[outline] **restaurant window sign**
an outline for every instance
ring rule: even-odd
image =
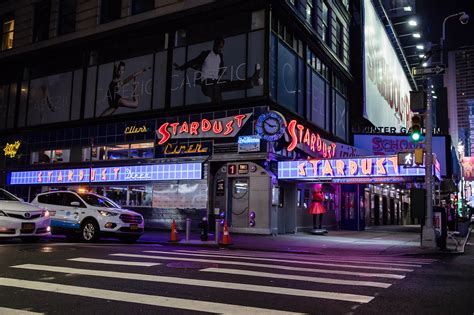
[[[20,141],[16,141],[13,143],[6,143],[6,144],[3,150],[6,157],[13,158],[15,157],[17,153],[20,146],[21,146],[21,142]]]
[[[292,161],[282,161],[278,162],[278,175],[279,179],[305,179],[326,180],[338,182],[351,182],[347,179],[354,179],[354,182],[362,182],[361,179],[365,179],[369,182],[376,181],[383,178],[387,178],[391,181],[402,181],[407,177],[417,177],[424,176],[425,170],[424,166],[409,168],[398,165],[397,155],[391,156],[344,159],[327,159],[323,160],[319,159]],[[439,164],[435,159],[435,165],[434,169],[437,177],[440,178],[439,169]]]
[[[159,140],[158,145],[162,145],[166,143],[171,139],[190,139],[194,138],[198,139],[203,138],[235,137],[252,115],[251,113],[247,113],[213,120],[203,119],[199,121],[186,122],[188,121],[180,122],[165,122],[156,131]]]
[[[89,183],[118,182],[154,181],[202,179],[202,163],[183,163],[181,164],[162,164],[146,165],[124,166],[111,167],[68,169],[53,170],[15,171],[9,173],[9,177],[7,181],[9,185],[49,184]]]

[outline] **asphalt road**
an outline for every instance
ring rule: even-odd
[[[227,250],[138,244],[132,245],[106,241],[92,245],[49,241],[44,243],[26,244],[19,242],[0,242],[0,314],[157,314],[225,313],[244,314],[267,314],[300,313],[323,314],[474,314],[474,257],[472,245],[466,246],[466,255],[429,257],[305,255],[290,253]]]

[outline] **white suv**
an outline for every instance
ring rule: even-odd
[[[5,190],[0,188],[0,239],[10,238],[14,238],[18,237],[26,241],[36,241],[42,236],[46,236],[50,234],[50,223],[49,212],[23,201]]]
[[[73,191],[52,191],[46,193],[38,194],[32,202],[32,203],[50,212],[52,234],[62,234],[73,238],[78,232],[82,241],[89,242],[93,242],[99,239],[100,235],[107,236],[113,236],[127,242],[136,242],[144,232],[144,219],[140,214],[130,210],[123,209],[114,202],[106,197],[92,193],[77,193]]]

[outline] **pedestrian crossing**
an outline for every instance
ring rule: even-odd
[[[382,256],[366,257],[307,255],[255,251],[186,249],[161,247],[156,249],[136,247],[128,252],[117,251],[98,257],[72,257],[46,264],[27,263],[10,266],[11,273],[0,275],[0,291],[5,288],[30,292],[41,292],[50,296],[66,296],[103,301],[115,301],[122,304],[156,308],[167,313],[187,311],[230,314],[285,314],[318,313],[339,310],[349,313],[354,306],[367,304],[401,281],[408,281],[405,277],[436,262],[432,259]],[[28,311],[11,309],[4,305],[6,311],[0,314],[38,314],[48,311],[36,305],[26,305]],[[185,267],[178,269],[171,267],[180,263]],[[49,302],[50,306],[54,308],[54,302]],[[186,264],[195,264],[188,268]]]

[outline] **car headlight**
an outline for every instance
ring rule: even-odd
[[[117,216],[118,214],[119,213],[110,212],[102,210],[98,210],[99,214],[100,214],[105,217],[112,216]]]
[[[41,214],[41,217],[49,217],[50,215],[50,214],[48,210],[43,210]]]
[[[0,216],[6,216],[8,215],[4,212],[0,210]]]

